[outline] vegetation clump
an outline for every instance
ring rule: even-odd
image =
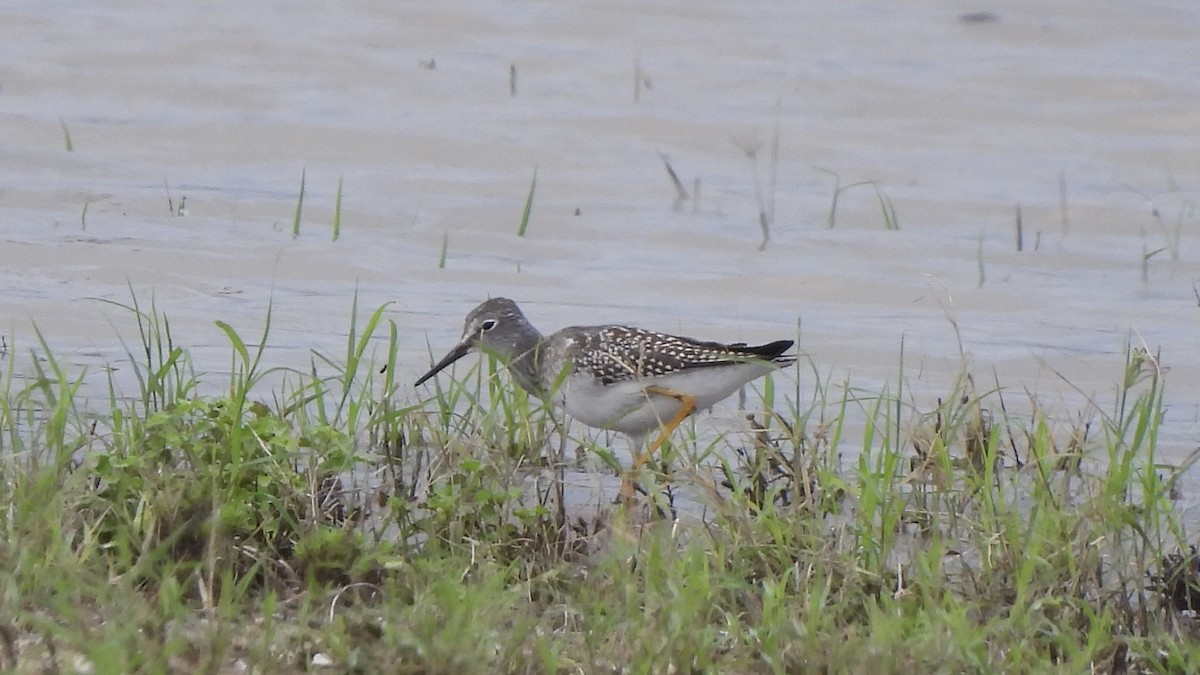
[[[1029,396],[1020,415],[1002,385],[981,393],[966,373],[929,407],[889,391],[867,392],[815,378],[813,388],[782,393],[770,379],[758,390],[747,433],[678,435],[660,467],[643,475],[644,508],[615,507],[606,499],[580,499],[580,477],[615,477],[621,465],[602,437],[581,436],[509,384],[494,362],[438,389],[433,399],[409,405],[407,383],[395,382],[397,329],[378,307],[361,329],[352,317],[344,355],[315,354],[307,373],[262,367],[270,321],[255,345],[221,322],[232,349],[227,387],[208,394],[162,314],[131,304],[140,340],[127,352],[138,392],[126,399],[115,380],[103,405],[79,395],[85,377],[55,358],[45,338],[25,357],[14,347],[4,356],[0,408],[0,667],[13,672],[821,672],[1188,672],[1200,656],[1195,609],[1200,602],[1200,562],[1174,502],[1192,460],[1170,467],[1157,454],[1165,384],[1159,355],[1131,348],[1113,409],[1082,411],[1073,425],[1051,417]]]

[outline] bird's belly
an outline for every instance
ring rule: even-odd
[[[573,418],[591,427],[613,430],[632,435],[643,434],[670,421],[680,408],[680,402],[669,397],[647,396],[644,391],[646,385],[633,381],[604,385],[590,379],[584,379],[580,381],[569,382],[560,399],[564,411]]]
[[[646,394],[646,388],[653,386],[696,397],[696,410],[704,410],[730,395],[748,381],[769,371],[770,367],[739,365],[721,369],[700,369],[696,371],[676,373],[647,379],[627,380],[606,385],[591,377],[578,376],[567,379],[559,393],[558,402],[567,414],[588,426],[613,430],[632,435],[641,435],[654,430],[671,421],[683,405],[678,399],[658,394]]]

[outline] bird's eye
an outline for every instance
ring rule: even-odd
[[[494,319],[489,319],[482,322],[481,327],[482,331],[489,331],[495,328],[498,322]]]

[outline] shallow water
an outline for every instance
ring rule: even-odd
[[[33,321],[67,360],[90,367],[92,392],[105,394],[101,365],[124,359],[117,335],[134,338],[130,316],[96,299],[154,298],[203,371],[227,369],[229,349],[215,318],[255,336],[272,302],[271,364],[305,366],[312,350],[340,351],[354,293],[368,311],[387,301],[401,332],[402,378],[414,378],[458,337],[462,315],[487,295],[513,296],[542,327],[616,321],[713,339],[763,341],[795,335],[824,378],[875,391],[896,380],[903,359],[905,386],[927,410],[967,362],[981,390],[1000,382],[1013,400],[1032,392],[1063,415],[1062,434],[1089,399],[1111,411],[1128,341],[1160,351],[1168,373],[1164,460],[1179,462],[1194,448],[1200,420],[1197,201],[1200,189],[1200,63],[1194,56],[1200,9],[1190,2],[1012,2],[995,11],[995,21],[963,21],[963,4],[939,1],[814,3],[629,2],[391,3],[374,0],[304,7],[276,1],[189,6],[112,0],[86,3],[16,1],[0,9],[0,313],[19,349],[31,346]],[[873,181],[898,216],[900,231],[886,231],[876,190],[866,185],[840,191],[833,229],[827,227],[836,184]],[[760,252],[756,181],[774,214],[770,243]],[[515,235],[535,168],[538,184],[527,236]],[[659,153],[668,159],[693,197],[679,204]],[[329,237],[338,182],[344,185],[341,240]],[[302,174],[306,183],[301,236],[290,236]],[[1015,211],[1021,207],[1025,251],[1015,251]],[[775,125],[780,141],[774,190],[770,170]],[[1200,497],[1195,479],[1184,485],[1187,509]],[[811,392],[811,375],[802,369],[799,388]],[[167,209],[186,197],[186,217]],[[757,177],[745,149],[756,149]]]

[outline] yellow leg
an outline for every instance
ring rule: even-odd
[[[680,402],[680,408],[670,421],[662,425],[659,437],[649,446],[647,450],[636,457],[629,471],[625,472],[622,477],[621,496],[625,502],[629,503],[632,499],[634,491],[633,474],[648,462],[655,452],[660,449],[672,433],[696,408],[696,397],[692,395],[656,385],[647,386],[644,391],[647,396],[663,396],[673,398]]]

